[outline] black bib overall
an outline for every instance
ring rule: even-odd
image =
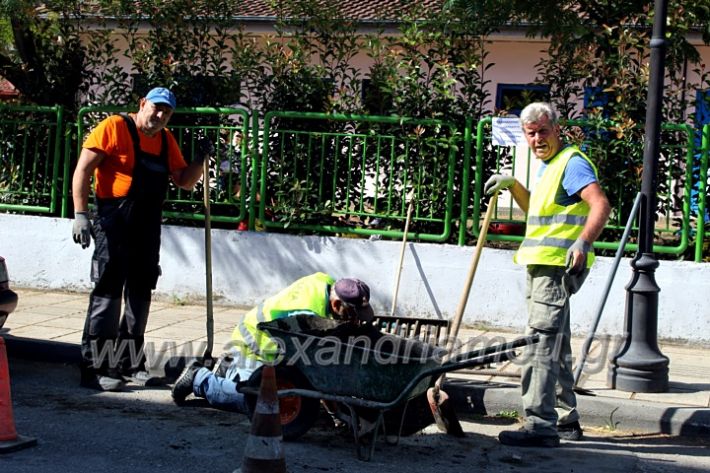
[[[135,160],[130,188],[127,197],[96,200],[97,215],[93,226],[95,242],[95,250],[92,258],[91,279],[95,286],[91,294],[87,317],[82,339],[82,367],[85,373],[113,374],[114,369],[127,374],[134,371],[145,369],[144,338],[152,294],[160,274],[159,260],[162,208],[167,193],[169,174],[166,131],[161,131],[161,155],[152,155],[140,150],[140,141],[135,123],[128,115],[121,115],[132,137]],[[124,300],[124,312],[121,318],[121,296]]]

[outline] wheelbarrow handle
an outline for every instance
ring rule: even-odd
[[[507,343],[491,346],[459,354],[452,357],[452,361],[463,361],[469,359],[500,352],[507,351],[517,348],[534,344],[539,342],[539,335],[537,334],[519,338]]]

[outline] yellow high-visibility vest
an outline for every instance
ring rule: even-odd
[[[324,273],[320,272],[301,278],[275,295],[268,298],[263,302],[249,311],[233,331],[232,340],[234,347],[244,350],[246,356],[253,357],[261,361],[274,361],[278,354],[277,344],[263,331],[257,329],[257,324],[287,317],[304,314],[326,318],[329,313],[329,289],[334,283],[334,278]]]
[[[555,203],[555,196],[562,183],[565,168],[572,156],[578,154],[588,161],[597,176],[597,169],[589,158],[576,147],[568,146],[559,152],[548,163],[539,181],[530,196],[525,238],[514,257],[515,263],[527,265],[534,264],[554,266],[565,266],[567,250],[582,233],[590,209],[588,204],[583,200],[568,206],[562,206]],[[594,253],[590,250],[585,267],[590,268],[594,261]]]

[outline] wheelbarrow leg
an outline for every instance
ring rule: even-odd
[[[403,411],[400,419],[399,428],[394,441],[390,441],[386,431],[386,426],[385,430],[386,442],[390,445],[398,445],[399,441],[400,441],[404,424],[406,418],[407,410],[409,406],[410,400],[407,400],[404,405]]]
[[[364,461],[370,461],[373,456],[378,435],[380,429],[383,425],[384,411],[378,408],[378,414],[373,429],[369,432],[372,432],[372,439],[368,449],[366,449],[360,439],[364,436],[360,434],[360,417],[355,410],[350,404],[345,403],[350,413],[351,425],[358,459]]]

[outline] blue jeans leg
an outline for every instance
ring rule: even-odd
[[[193,382],[193,391],[196,396],[205,398],[213,406],[222,409],[247,414],[248,412],[245,396],[237,391],[238,376],[236,382],[230,379],[219,377],[206,368],[201,368],[197,373]]]

